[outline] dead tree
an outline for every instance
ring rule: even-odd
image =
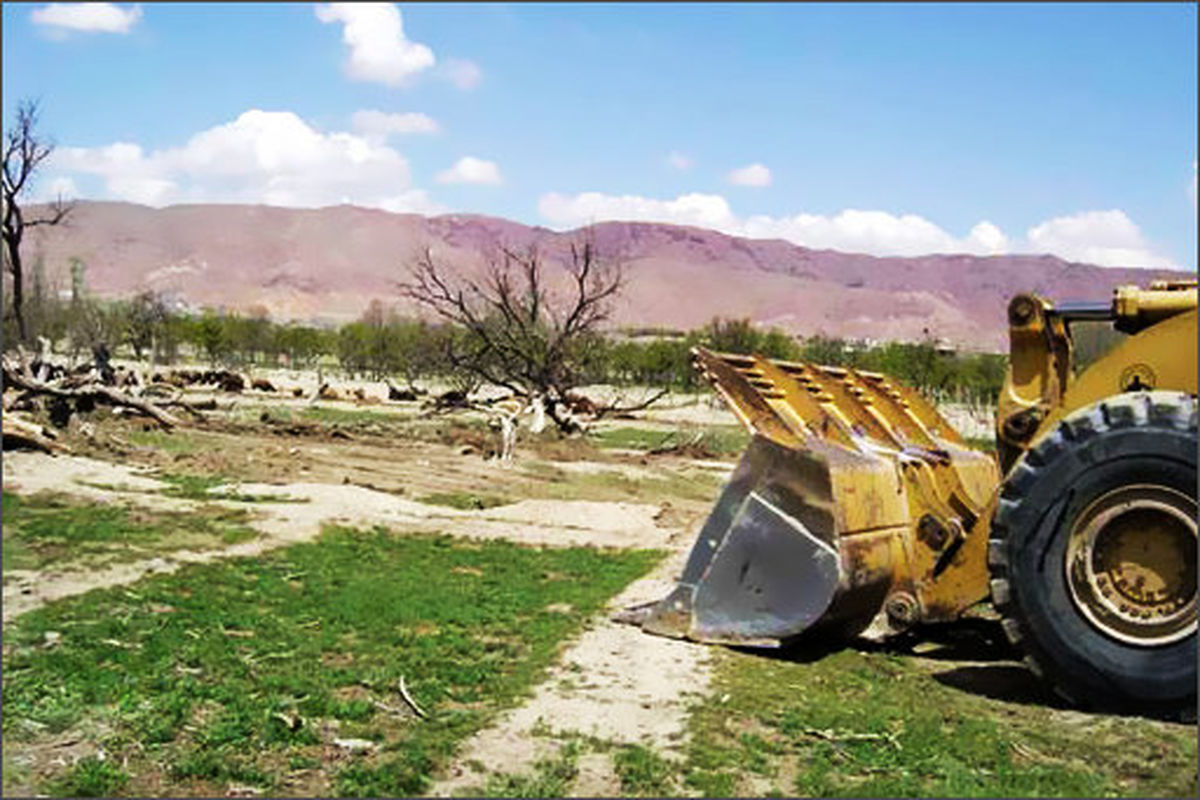
[[[6,267],[12,279],[12,312],[15,318],[19,341],[27,342],[29,337],[24,313],[24,274],[20,251],[21,242],[27,229],[39,226],[56,225],[64,221],[71,210],[71,205],[58,198],[42,213],[27,218],[21,206],[24,201],[22,196],[29,187],[40,166],[53,151],[53,145],[39,135],[36,129],[38,112],[37,101],[25,100],[18,105],[16,123],[5,133],[2,172],[3,225],[2,234]]]
[[[591,239],[571,245],[561,280],[548,273],[543,259],[534,246],[521,253],[502,246],[478,279],[458,274],[436,260],[427,248],[409,268],[409,279],[399,285],[403,294],[458,327],[464,335],[444,337],[444,355],[450,366],[489,384],[508,389],[520,397],[543,397],[546,413],[563,432],[572,432],[579,427],[567,411],[567,393],[579,384],[600,342],[599,326],[609,317],[611,302],[624,285],[621,263],[600,258]]]

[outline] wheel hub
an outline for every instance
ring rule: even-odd
[[[1075,605],[1089,621],[1107,635],[1126,643],[1148,646],[1166,645],[1189,636],[1197,629],[1197,542],[1196,501],[1168,487],[1153,485],[1130,485],[1110,491],[1093,502],[1077,519],[1068,542],[1066,562],[1067,582]]]

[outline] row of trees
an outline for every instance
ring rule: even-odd
[[[73,262],[70,292],[46,280],[39,260],[30,269],[31,282],[26,297],[26,323],[33,336],[45,336],[57,351],[75,356],[101,341],[112,351],[159,364],[171,364],[185,357],[231,368],[277,367],[341,369],[348,377],[398,380],[410,385],[435,376],[469,390],[483,381],[451,357],[470,346],[471,332],[464,327],[447,321],[433,322],[404,316],[375,299],[358,320],[335,327],[273,322],[263,308],[246,313],[209,311],[181,313],[163,296],[147,291],[125,300],[102,300],[88,293],[82,262]],[[777,328],[761,329],[744,319],[718,319],[687,333],[663,331],[636,336],[593,334],[577,337],[567,360],[573,373],[572,386],[599,383],[652,386],[681,391],[697,391],[700,379],[691,366],[690,349],[697,345],[724,352],[755,353],[778,359],[799,360],[885,372],[921,390],[971,401],[992,402],[1003,380],[1006,360],[1001,354],[942,353],[931,343],[890,343],[867,348],[847,340],[819,336],[799,339]]]

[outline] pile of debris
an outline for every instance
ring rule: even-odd
[[[214,403],[196,403],[183,400],[179,388],[164,392],[163,385],[145,386],[134,371],[111,366],[108,349],[102,344],[94,347],[91,361],[72,366],[51,362],[49,342],[41,338],[39,353],[32,357],[22,348],[2,355],[3,401],[3,448],[30,448],[52,453],[66,451],[55,429],[66,429],[73,415],[90,413],[100,406],[112,407],[123,413],[132,413],[151,418],[165,430],[180,426],[180,421],[165,409],[181,408],[202,419],[201,409],[216,407]],[[53,427],[46,427],[25,416],[21,413],[45,413]]]

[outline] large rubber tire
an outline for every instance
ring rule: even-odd
[[[1193,508],[1197,494],[1197,406],[1195,398],[1178,392],[1152,391],[1117,395],[1071,414],[1017,461],[1002,487],[989,545],[992,596],[1009,640],[1026,654],[1026,664],[1073,704],[1090,708],[1194,720],[1197,688],[1197,640],[1194,626],[1174,634],[1184,638],[1152,646],[1120,640],[1086,618],[1073,596],[1067,569],[1068,542],[1080,517],[1095,502],[1125,486],[1156,486],[1189,498]]]

